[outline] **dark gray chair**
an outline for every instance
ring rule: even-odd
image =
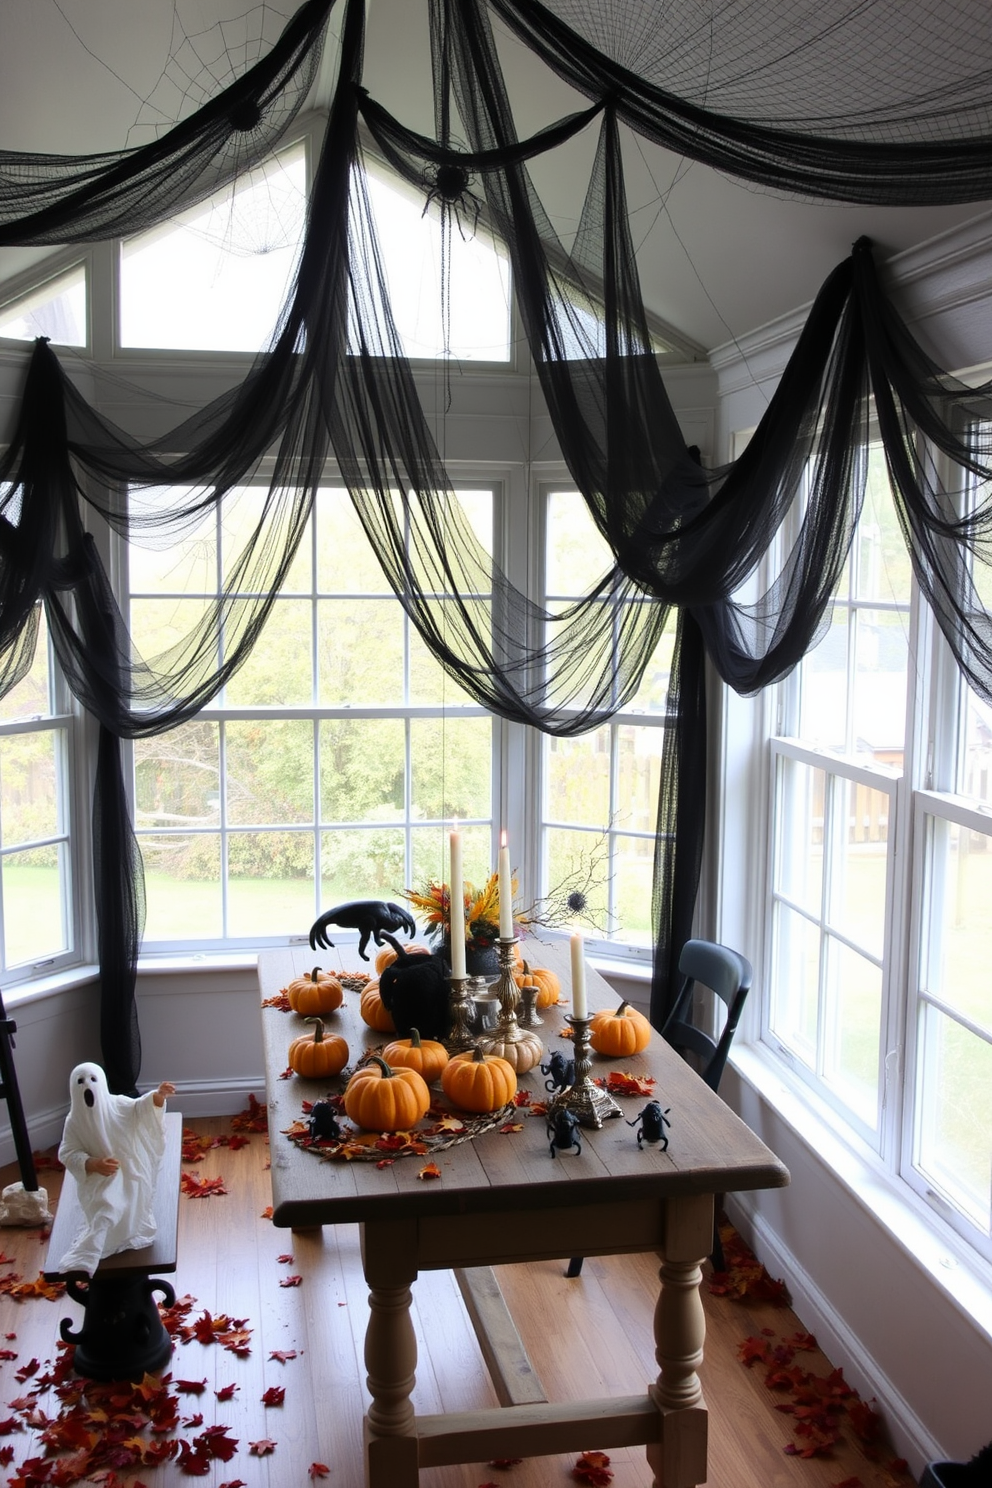
[[[722,944],[694,939],[686,942],[679,959],[679,970],[682,980],[675,1002],[661,1030],[662,1035],[692,1066],[711,1089],[717,1092],[752,979],[752,967],[745,957]],[[713,1037],[694,1021],[696,1010],[694,1004],[697,983],[711,992],[727,1009],[718,1037]],[[718,1220],[723,1195],[715,1197],[716,1215],[711,1260],[715,1271],[725,1268],[719,1233]],[[582,1258],[572,1258],[565,1274],[572,1278],[581,1272]],[[704,1012],[704,1021],[709,1025],[708,1008]]]

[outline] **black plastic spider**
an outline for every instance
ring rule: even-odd
[[[482,205],[477,197],[468,189],[471,178],[469,172],[461,165],[451,163],[430,164],[424,170],[423,183],[427,193],[422,216],[426,214],[433,201],[439,203],[442,210],[451,209],[463,240],[473,237],[477,228]],[[463,213],[466,221],[471,214],[471,227],[467,232],[463,220]]]

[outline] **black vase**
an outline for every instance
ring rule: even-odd
[[[466,975],[471,976],[480,976],[493,979],[498,978],[500,970],[498,949],[496,945],[480,948],[466,945]],[[446,938],[441,947],[443,957],[449,968],[451,964],[450,943]]]

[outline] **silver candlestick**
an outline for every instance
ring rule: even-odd
[[[473,979],[468,977],[456,977],[452,975],[448,977],[449,989],[448,999],[451,1016],[451,1026],[449,1034],[442,1042],[450,1055],[474,1048],[476,1037],[472,1029],[475,1013],[475,1005],[469,989]]]
[[[596,1085],[589,1076],[591,1065],[589,1034],[591,1019],[571,1015],[566,1015],[566,1021],[574,1029],[574,1083],[560,1091],[549,1103],[548,1114],[550,1120],[556,1110],[567,1109],[576,1117],[582,1126],[600,1129],[604,1120],[622,1115],[621,1108],[603,1087]]]

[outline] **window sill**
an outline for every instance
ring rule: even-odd
[[[798,1081],[794,1081],[769,1052],[756,1044],[735,1046],[729,1060],[739,1077],[758,1095],[835,1176],[852,1197],[923,1271],[947,1298],[992,1343],[992,1265],[972,1247],[870,1153],[839,1137],[836,1119],[819,1110],[815,1099]]]
[[[42,977],[7,986],[3,991],[4,1008],[9,1014],[16,1008],[23,1008],[57,994],[94,983],[99,978],[99,967],[94,964],[85,964],[64,968]]]

